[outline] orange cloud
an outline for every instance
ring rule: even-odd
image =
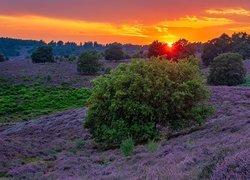
[[[2,30],[6,29],[5,32],[9,28],[19,29],[20,30],[15,32],[18,33],[24,31],[32,33],[41,32],[46,32],[50,34],[52,32],[56,34],[60,34],[62,36],[66,35],[68,36],[73,35],[77,36],[88,35],[104,36],[117,35],[125,36],[142,37],[148,37],[144,34],[143,29],[140,25],[126,25],[128,24],[120,25],[116,25],[108,23],[90,22],[85,21],[81,21],[62,19],[58,19],[46,17],[34,16],[0,16],[0,22],[1,22],[0,26]]]
[[[167,27],[184,27],[197,28],[201,28],[215,26],[221,26],[231,24],[233,23],[233,21],[229,19],[223,18],[217,18],[205,17],[187,16],[188,17],[181,18],[171,21],[165,21],[160,23],[159,25]]]
[[[209,14],[224,15],[239,15],[246,16],[250,16],[250,11],[242,8],[238,8],[234,9],[210,9],[205,11]]]
[[[0,16],[0,30],[1,28],[0,36],[30,39],[41,39],[47,41],[53,40],[74,41],[78,43],[85,41],[97,41],[101,43],[108,43],[116,41],[123,43],[146,44],[150,43],[155,40],[158,40],[168,42],[173,42],[181,38],[185,38],[192,41],[206,41],[225,32],[227,33],[232,31],[232,28],[238,28],[242,27],[234,21],[227,18],[195,16],[188,16],[179,18],[172,20],[167,20],[149,25],[137,23],[131,24],[122,24],[99,22],[85,21],[81,20],[63,19],[31,15],[27,16]],[[244,24],[247,30],[248,24]]]
[[[249,32],[250,30],[250,25],[248,26],[236,27],[228,29],[234,32]]]

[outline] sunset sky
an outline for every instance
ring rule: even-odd
[[[108,43],[116,41],[121,43],[148,44],[154,40],[158,40],[166,42],[173,42],[181,38],[185,38],[191,41],[206,41],[217,36],[225,32],[231,35],[233,32],[244,31],[250,33],[250,0],[0,0],[0,36],[6,37],[43,40],[48,41],[53,40],[74,41],[78,43],[86,41],[97,41],[100,43]]]

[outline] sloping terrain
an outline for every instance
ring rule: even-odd
[[[26,84],[31,83],[38,80],[45,79],[46,81],[45,85],[47,86],[68,85],[71,87],[90,87],[91,85],[90,81],[97,77],[93,75],[80,75],[77,71],[77,67],[76,62],[71,62],[65,61],[54,63],[46,63],[34,64],[29,60],[9,60],[11,61],[0,62],[0,77],[9,78],[13,79],[17,83]],[[102,60],[99,62],[103,65],[103,69],[110,67],[112,68],[116,67],[119,63],[129,63],[131,60],[112,61]]]
[[[44,117],[33,121],[21,123],[0,132],[0,176],[7,177],[31,179],[138,179],[225,179],[229,178],[236,179],[246,179],[250,177],[250,88],[240,87],[211,87],[212,92],[211,101],[217,111],[200,130],[168,140],[163,140],[159,142],[159,147],[157,151],[153,153],[148,152],[144,145],[137,146],[132,157],[124,157],[118,149],[104,151],[98,148],[91,139],[87,130],[83,128],[82,123],[86,113],[86,108],[67,111]]]

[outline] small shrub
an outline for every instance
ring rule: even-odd
[[[68,60],[71,62],[75,61],[77,59],[75,55],[70,55],[72,56],[69,56]]]
[[[130,137],[136,142],[147,141],[150,139],[155,139],[159,137],[159,132],[156,125],[179,128],[193,124],[201,124],[210,113],[207,103],[208,91],[202,78],[198,74],[199,69],[197,65],[193,65],[193,60],[185,59],[177,63],[170,61],[163,61],[156,58],[148,61],[135,61],[127,65],[123,64],[119,65],[117,69],[113,70],[107,75],[99,77],[93,81],[94,86],[92,95],[89,101],[89,109],[85,123],[85,127],[91,129],[89,130],[96,142],[106,145],[119,144],[124,140]]]
[[[34,63],[39,63],[52,62],[56,62],[54,61],[53,50],[51,46],[41,46],[39,47],[33,52],[31,56],[33,64]]]
[[[6,60],[5,56],[2,54],[0,54],[0,62],[2,62]]]
[[[49,82],[51,82],[52,79],[50,75],[47,75],[46,77],[46,81]]]
[[[106,69],[105,67],[104,74],[110,74],[110,73],[112,69],[111,67],[107,67]]]
[[[158,147],[158,145],[155,141],[152,140],[148,141],[148,142],[146,146],[147,150],[152,153],[156,151],[157,151]]]
[[[242,84],[241,85],[241,86],[250,87],[250,77],[247,77],[246,80],[246,82]]]
[[[123,141],[122,142],[120,146],[120,148],[122,152],[125,156],[131,156],[133,154],[134,148],[134,143],[132,139],[133,138],[128,138],[130,139],[127,139]]]
[[[108,60],[120,60],[124,59],[124,54],[122,45],[118,44],[113,44],[111,45],[105,50],[104,55],[105,59]]]
[[[211,65],[209,74],[208,79],[208,83],[212,85],[224,85],[233,86],[241,84],[245,82],[246,71],[244,67],[243,60],[241,55],[236,53],[225,53],[216,57]]]
[[[78,139],[76,142],[76,148],[79,149],[83,148],[84,144],[85,146],[85,141],[82,139]]]
[[[90,51],[88,52],[84,52],[79,56],[77,64],[77,71],[82,74],[88,74],[86,75],[94,74],[100,70],[99,56],[97,52],[95,51]]]

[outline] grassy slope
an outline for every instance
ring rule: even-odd
[[[39,116],[59,111],[64,110],[82,107],[84,106],[90,94],[90,89],[85,88],[79,89],[59,86],[55,87],[45,87],[40,85],[43,83],[34,83],[29,85],[19,84],[11,84],[10,80],[4,79],[0,79],[0,122],[10,122],[14,121],[27,120],[39,117]]]

